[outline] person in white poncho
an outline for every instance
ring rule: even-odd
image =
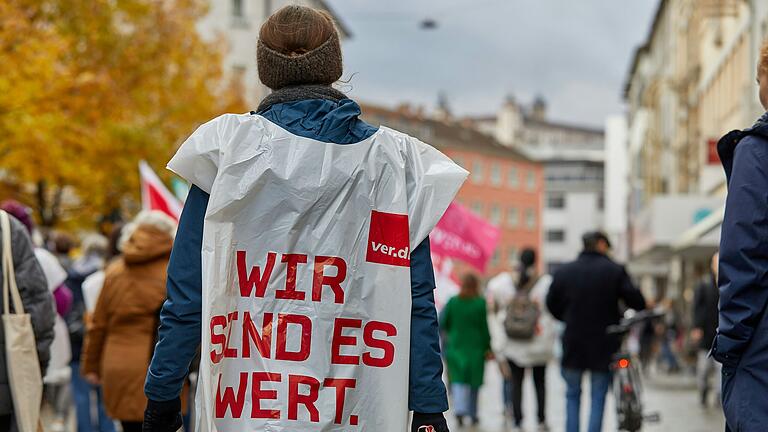
[[[443,413],[448,407],[441,362],[428,235],[443,214],[468,173],[430,145],[386,127],[375,127],[360,120],[360,106],[332,86],[343,74],[338,33],[329,14],[301,6],[288,6],[275,13],[262,27],[257,52],[260,80],[274,90],[253,113],[223,115],[201,126],[182,145],[167,167],[193,184],[182,215],[168,271],[168,299],[162,311],[159,338],[144,390],[149,399],[143,431],[169,432],[180,426],[178,394],[197,346],[202,348],[194,423],[197,431],[345,431],[387,432],[407,430],[409,410],[414,412],[411,431],[449,431]]]

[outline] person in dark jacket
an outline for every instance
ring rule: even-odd
[[[330,45],[316,36],[332,22],[326,14],[298,6],[290,6],[292,15],[311,17],[312,23],[283,23],[277,29],[279,38],[294,40],[289,43],[282,40],[282,46],[272,43],[269,50],[260,42],[258,52],[259,76],[263,83],[274,90],[254,112],[291,133],[325,143],[344,145],[357,143],[372,136],[378,129],[360,120],[360,106],[330,85],[341,76],[342,64],[340,53],[330,55],[320,47]],[[167,300],[162,310],[159,340],[147,377],[145,392],[149,400],[144,421],[144,431],[176,431],[180,424],[180,392],[190,364],[201,341],[201,298],[202,294],[201,257],[203,226],[209,195],[193,184],[183,210],[168,269]],[[408,404],[413,413],[412,431],[422,430],[449,431],[443,413],[448,410],[447,392],[442,379],[443,366],[440,353],[438,321],[434,300],[435,283],[428,238],[412,251],[410,258],[412,303],[411,318],[410,365]],[[290,77],[265,66],[278,60],[293,69]],[[275,50],[286,51],[275,60]],[[315,62],[308,67],[297,60]],[[275,13],[285,19],[285,10]]]
[[[606,235],[600,232],[593,232],[584,235],[584,250],[577,260],[562,267],[555,273],[547,298],[547,306],[554,317],[567,325],[562,338],[563,346],[562,373],[567,385],[567,409],[566,432],[579,432],[581,387],[583,375],[588,371],[591,376],[591,408],[588,432],[598,432],[602,430],[604,406],[607,392],[611,382],[610,365],[613,355],[621,347],[617,337],[607,335],[607,327],[619,323],[622,316],[622,306],[637,310],[645,309],[646,303],[642,293],[634,287],[624,267],[611,260],[607,255],[610,250],[610,242]]]
[[[711,267],[711,273],[705,276],[695,289],[693,312],[693,324],[691,332],[691,340],[698,345],[697,371],[701,405],[706,407],[711,389],[711,378],[715,370],[719,370],[718,365],[709,355],[717,331],[718,321],[718,310],[719,294],[717,282],[719,255],[715,253],[712,258]]]
[[[36,341],[42,375],[46,371],[50,358],[50,347],[54,337],[54,321],[56,314],[53,297],[49,291],[47,281],[44,273],[34,254],[34,249],[24,224],[11,216],[11,246],[16,279],[23,305],[26,313],[30,314]],[[12,399],[5,358],[5,340],[2,327],[0,325],[0,431],[11,431],[15,430]],[[0,311],[4,305],[0,294]]]
[[[719,325],[712,352],[713,357],[722,364],[722,400],[728,429],[743,432],[764,431],[768,422],[768,316],[765,312],[768,303],[768,210],[768,112],[750,129],[730,132],[718,142],[718,152],[727,176],[728,193],[721,235],[719,276],[720,302]],[[759,97],[764,108],[768,111],[768,41],[763,46],[758,67]]]

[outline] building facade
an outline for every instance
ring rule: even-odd
[[[629,174],[628,140],[627,133],[627,121],[625,115],[614,115],[606,119],[605,134],[605,163],[604,188],[605,204],[603,228],[612,240],[614,257],[621,262],[627,262],[629,255],[628,219],[627,215],[629,192],[628,184]]]
[[[542,205],[544,182],[544,170],[542,165],[531,160],[517,150],[503,146],[492,137],[477,131],[468,123],[452,119],[448,113],[437,119],[405,106],[392,110],[374,106],[363,105],[363,118],[372,124],[388,126],[406,133],[434,146],[470,172],[470,176],[460,190],[456,198],[459,203],[500,228],[501,236],[494,256],[484,276],[490,276],[516,267],[521,249],[530,247],[541,253]],[[465,267],[457,266],[458,273],[465,271]]]
[[[709,258],[719,245],[719,226],[722,219],[726,180],[716,152],[716,142],[729,130],[750,126],[764,112],[757,101],[756,66],[760,45],[765,37],[768,6],[764,1],[710,0],[662,0],[659,4],[649,35],[644,45],[637,50],[628,76],[625,94],[628,107],[629,190],[628,209],[631,269],[649,293],[658,297],[668,296],[686,303],[691,300],[694,285],[708,270]]]
[[[198,30],[205,40],[225,46],[224,65],[225,74],[239,80],[244,89],[244,99],[248,106],[255,108],[264,96],[268,95],[268,89],[259,82],[256,60],[256,45],[261,25],[273,12],[288,4],[300,4],[328,11],[335,18],[342,40],[350,36],[346,27],[323,0],[210,0],[208,13],[198,23]]]
[[[488,135],[493,136],[501,143],[524,154],[529,158],[542,164],[544,171],[544,196],[542,214],[542,257],[545,271],[552,272],[564,263],[574,260],[582,249],[582,237],[585,232],[603,227],[604,190],[604,135],[601,129],[570,125],[551,121],[547,116],[547,105],[543,98],[537,97],[529,108],[509,96],[496,115],[470,119],[475,128]]]

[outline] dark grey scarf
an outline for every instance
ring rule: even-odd
[[[323,85],[313,85],[304,85],[285,87],[274,91],[263,99],[256,112],[261,113],[265,111],[275,104],[284,103],[310,99],[325,99],[334,101],[338,101],[349,98],[345,94],[329,86]]]

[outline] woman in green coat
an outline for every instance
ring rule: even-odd
[[[469,417],[474,425],[479,421],[477,413],[478,393],[483,381],[485,361],[491,353],[490,338],[487,322],[486,301],[480,296],[478,278],[470,273],[463,277],[459,294],[450,299],[442,312],[440,324],[446,335],[445,352],[455,414],[461,426],[465,417]]]

